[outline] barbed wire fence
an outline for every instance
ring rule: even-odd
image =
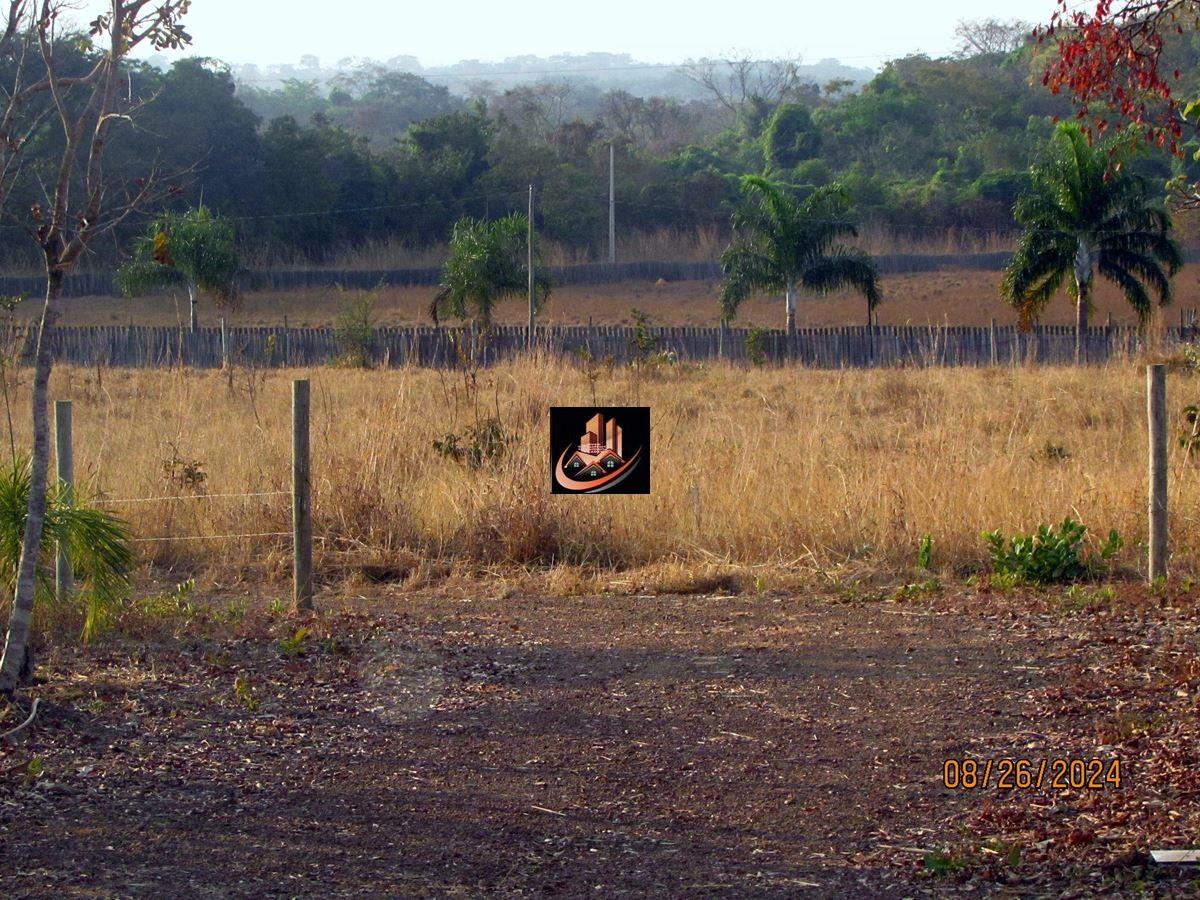
[[[292,381],[292,490],[183,494],[149,497],[103,498],[93,501],[92,506],[116,508],[156,503],[174,503],[276,497],[291,497],[293,528],[289,531],[265,531],[212,534],[175,534],[132,538],[130,543],[147,544],[180,541],[203,541],[257,538],[292,538],[293,560],[293,609],[306,612],[313,608],[313,579],[311,477],[309,426],[309,383],[306,378]],[[73,473],[72,402],[58,399],[55,403],[55,433],[56,477],[66,490],[73,490]],[[73,590],[73,573],[60,547],[57,555],[56,574],[56,593],[61,599]]]

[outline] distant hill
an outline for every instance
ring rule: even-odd
[[[340,60],[333,67],[322,66],[318,58],[311,55],[302,56],[299,64],[237,64],[230,68],[237,82],[262,90],[278,89],[288,80],[307,81],[325,85],[340,76],[374,67],[415,74],[460,96],[468,96],[474,93],[502,91],[517,85],[551,81],[566,81],[600,91],[621,90],[640,97],[671,97],[683,101],[706,98],[706,92],[683,74],[680,65],[643,63],[626,54],[596,52],[587,54],[540,57],[528,55],[509,58],[501,62],[466,60],[451,65],[425,68],[414,56],[398,56],[385,61],[357,58]],[[846,66],[834,59],[825,59],[816,63],[799,65],[801,78],[821,86],[835,80],[849,81],[852,93],[878,74],[870,68]]]

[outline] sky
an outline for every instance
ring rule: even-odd
[[[457,0],[413,3],[385,0],[194,0],[186,22],[194,39],[190,54],[216,57],[230,63],[295,64],[305,53],[317,56],[326,68],[347,57],[383,61],[401,55],[416,56],[426,68],[471,59],[496,62],[521,55],[547,56],[596,52],[627,53],[640,62],[672,64],[699,57],[801,58],[805,63],[833,57],[849,65],[878,68],[888,60],[919,52],[942,57],[955,49],[954,27],[959,20],[991,18],[1046,22],[1055,9],[1055,0],[976,0],[859,0],[853,3],[806,0],[697,0],[668,3],[652,0],[614,0],[585,4],[543,0],[507,3],[496,0]]]

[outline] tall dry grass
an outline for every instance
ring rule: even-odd
[[[686,566],[772,567],[802,574],[856,569],[894,572],[912,567],[921,536],[932,535],[935,567],[960,569],[985,562],[981,529],[1028,530],[1071,514],[1099,534],[1116,527],[1127,539],[1120,564],[1141,566],[1146,502],[1144,371],[1139,366],[851,371],[671,365],[651,373],[599,371],[593,400],[600,404],[645,404],[653,411],[652,493],[647,496],[559,496],[548,493],[548,408],[593,403],[592,386],[578,367],[554,361],[528,360],[470,374],[422,369],[234,372],[59,369],[52,395],[74,400],[76,471],[98,496],[112,500],[191,495],[209,498],[117,504],[142,539],[172,537],[138,544],[144,559],[181,573],[208,571],[215,580],[288,575],[291,546],[287,537],[219,537],[289,530],[290,508],[287,495],[223,498],[215,495],[289,490],[290,380],[311,378],[317,563],[326,576],[363,565],[399,576],[436,573],[457,561],[474,567],[567,565],[608,571],[674,561]],[[1171,467],[1173,571],[1194,572],[1200,540],[1200,465],[1175,450]],[[510,434],[506,455],[475,471],[433,451],[433,440],[495,415]],[[1200,392],[1200,377],[1172,376],[1168,403],[1174,416]],[[18,431],[25,421],[26,386],[16,399]]]

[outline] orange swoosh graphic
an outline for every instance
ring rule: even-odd
[[[561,486],[570,490],[590,492],[600,492],[628,475],[640,459],[642,452],[642,447],[621,468],[599,478],[580,481],[572,478],[565,473],[564,464],[568,454],[572,452],[574,446],[568,446],[563,452],[556,464],[554,473],[557,483]]]

